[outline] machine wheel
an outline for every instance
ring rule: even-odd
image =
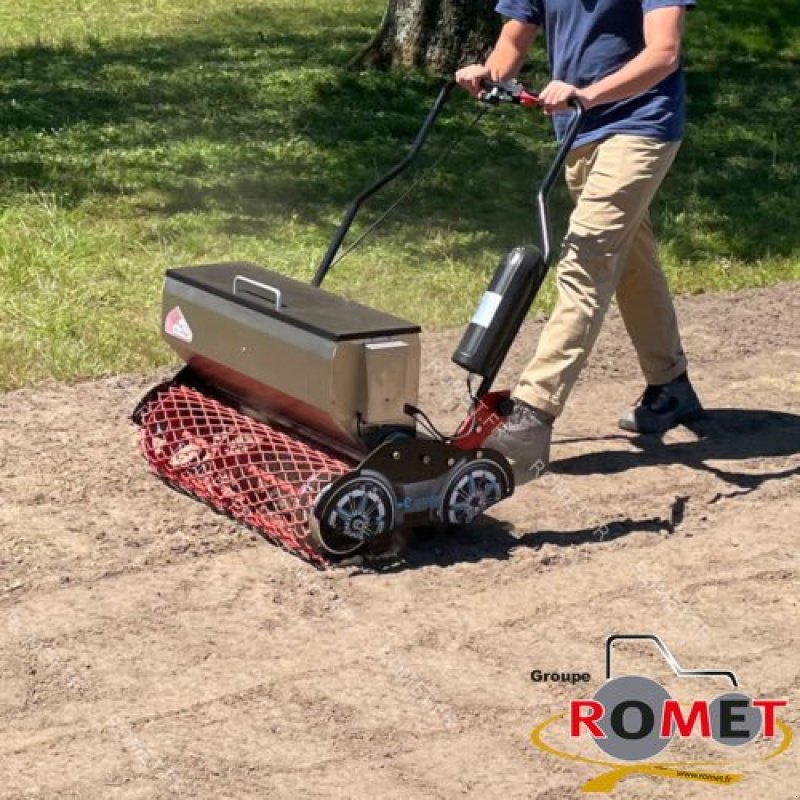
[[[311,538],[324,554],[339,557],[344,557],[353,555],[368,544],[374,543],[391,533],[396,515],[394,494],[388,484],[376,476],[362,474],[347,478],[323,493],[318,499],[314,510],[311,515]]]
[[[499,502],[507,496],[507,479],[498,465],[488,460],[477,460],[468,463],[454,473],[448,482],[442,494],[442,501],[439,512],[440,519],[443,523],[453,525],[464,525],[472,522],[489,507]]]

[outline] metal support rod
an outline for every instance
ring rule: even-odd
[[[434,103],[417,134],[415,140],[406,156],[373,184],[359,194],[349,207],[343,219],[333,237],[326,253],[319,265],[311,282],[312,286],[320,286],[327,273],[331,267],[344,239],[352,225],[355,218],[364,202],[405,170],[414,160],[422,148],[432,127],[453,89],[456,85],[454,81],[449,81],[442,86]]]
[[[549,267],[554,256],[548,200],[550,192],[564,165],[568,154],[574,143],[583,121],[584,109],[581,102],[574,98],[569,101],[573,111],[573,115],[556,155],[538,189],[536,197],[537,213],[540,231],[540,241],[542,254],[545,264]]]
[[[557,153],[537,190],[536,199],[537,214],[540,233],[540,247],[546,268],[549,268],[556,253],[552,245],[552,236],[548,201],[550,193],[563,167],[569,152],[573,145],[582,125],[584,110],[583,105],[574,97],[569,103],[574,111],[563,140],[560,144]],[[475,396],[479,398],[490,391],[505,355],[490,374],[484,376]],[[536,298],[531,296],[530,305]]]

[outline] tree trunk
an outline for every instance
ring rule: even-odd
[[[442,73],[450,73],[461,65],[482,60],[487,54],[495,40],[500,26],[500,18],[493,10],[493,3],[483,0],[389,0],[382,22],[375,36],[353,62],[354,66],[387,69],[396,66],[415,66]]]

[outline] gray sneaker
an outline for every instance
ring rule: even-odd
[[[508,459],[512,466],[517,484],[521,484],[540,476],[549,464],[550,448],[552,433],[553,417],[518,400],[514,400],[514,408],[503,424],[496,429],[485,441],[485,446],[498,451]]]
[[[643,434],[662,433],[680,424],[698,417],[702,412],[702,406],[685,372],[671,382],[661,385],[648,385],[636,406],[632,408],[620,417],[618,426],[627,431]]]

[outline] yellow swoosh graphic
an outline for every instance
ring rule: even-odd
[[[630,765],[596,759],[557,750],[543,740],[542,735],[545,729],[555,722],[567,716],[567,711],[552,717],[536,726],[531,735],[531,741],[536,748],[554,756],[607,768],[604,773],[586,782],[582,788],[582,792],[612,793],[619,782],[629,775],[638,774],[706,783],[714,785],[732,785],[742,780],[744,774],[732,772],[717,772],[718,768],[745,766],[742,762],[728,761],[660,762]],[[793,740],[793,732],[782,720],[775,720],[783,735],[783,739],[776,750],[767,755],[755,760],[767,761],[775,758],[787,750]],[[698,770],[697,767],[708,767],[715,771]]]

